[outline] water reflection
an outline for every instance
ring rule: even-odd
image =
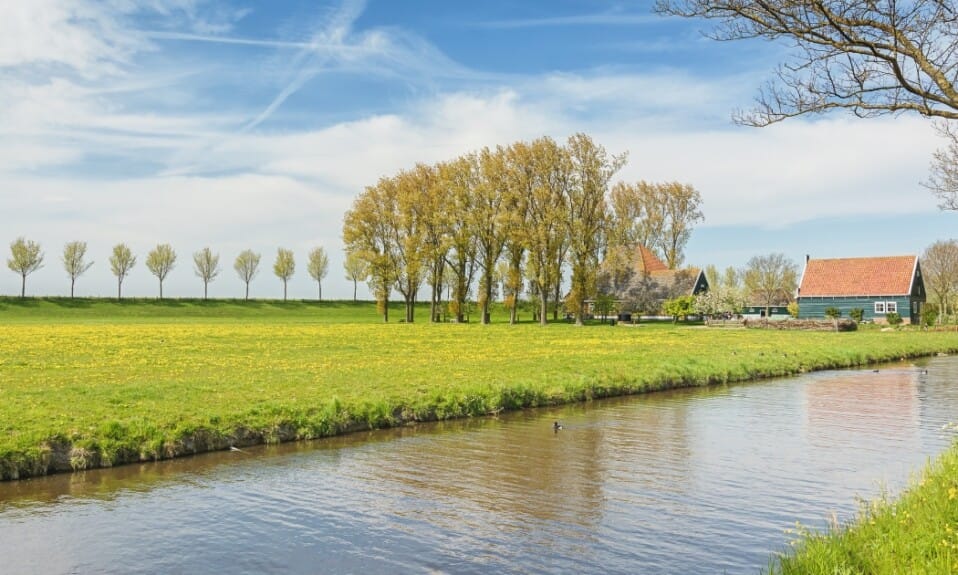
[[[881,481],[898,490],[911,472],[950,441],[940,429],[958,406],[958,361],[948,358],[929,361],[927,375],[916,367],[825,373],[746,385],[672,392],[506,415],[497,419],[468,420],[354,435],[328,440],[219,453],[179,460],[0,484],[0,555],[3,573],[312,573],[316,572],[489,573],[684,573],[759,572],[770,553],[786,546],[784,530],[798,521],[820,527],[833,510],[846,517],[855,510],[855,495],[873,496]],[[558,434],[551,429],[556,418],[565,425]]]
[[[892,439],[917,441],[919,410],[919,368],[912,366],[888,369],[848,372],[813,381],[805,387],[808,422],[806,431],[811,442],[817,446],[826,448],[833,443],[836,435],[852,435],[870,444]]]

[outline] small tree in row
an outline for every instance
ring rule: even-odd
[[[213,253],[209,247],[207,247],[193,255],[194,265],[196,275],[201,278],[204,284],[204,300],[208,299],[208,284],[220,274],[219,259],[219,255]]]
[[[87,247],[86,242],[78,241],[74,241],[66,244],[63,251],[62,261],[71,281],[70,292],[70,297],[74,298],[74,289],[77,278],[88,270],[93,265],[93,261],[87,262],[85,258]]]
[[[118,283],[118,299],[122,298],[122,282],[132,269],[136,263],[136,259],[129,247],[125,244],[121,243],[114,246],[112,254],[109,259],[112,273],[117,277]]]
[[[158,278],[159,282],[159,297],[163,300],[163,283],[168,274],[175,266],[176,258],[176,254],[172,247],[168,244],[159,244],[147,255],[146,265],[150,272]]]
[[[310,251],[307,269],[310,275],[318,284],[318,299],[322,301],[322,281],[328,273],[328,257],[325,251],[322,247],[318,247]]]
[[[25,297],[27,276],[41,268],[43,264],[44,256],[40,244],[21,237],[10,244],[11,255],[7,262],[8,267],[21,276],[21,297]],[[93,266],[93,262],[87,260],[87,242],[73,241],[65,244],[61,260],[70,279],[70,298],[74,297],[76,280]],[[146,266],[159,282],[159,298],[163,299],[163,284],[177,262],[177,254],[170,244],[159,244],[147,254]],[[114,246],[108,259],[111,271],[117,279],[117,298],[121,300],[123,283],[137,263],[137,258],[128,245],[121,243]],[[220,256],[206,247],[193,254],[194,272],[204,282],[203,298],[208,299],[209,284],[221,274]],[[245,285],[245,299],[249,300],[249,285],[258,273],[261,256],[251,250],[245,250],[237,256],[233,268]],[[322,300],[322,280],[328,275],[329,259],[323,247],[317,247],[309,253],[308,271],[311,277],[318,282],[319,296]],[[284,289],[283,300],[287,300],[287,284],[295,272],[295,259],[292,250],[279,248],[274,266],[274,272],[283,282]],[[368,276],[364,261],[353,270],[355,281],[363,281]],[[354,301],[356,296],[354,282]]]
[[[274,273],[283,283],[283,300],[287,301],[287,285],[288,281],[293,275],[295,271],[295,260],[292,250],[278,247],[276,260],[274,263]]]
[[[237,257],[234,263],[234,269],[240,278],[245,284],[245,299],[249,300],[249,283],[257,276],[260,260],[260,255],[248,249],[240,253]]]
[[[7,260],[8,267],[13,271],[21,275],[22,280],[21,291],[21,298],[25,297],[25,285],[27,276],[42,267],[44,255],[39,244],[21,237],[11,243],[11,258]]]

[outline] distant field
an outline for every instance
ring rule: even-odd
[[[166,322],[219,321],[242,322],[275,321],[311,323],[381,323],[383,318],[377,313],[375,302],[332,301],[326,302],[294,300],[285,302],[278,300],[225,300],[130,298],[121,300],[80,298],[26,298],[0,297],[0,323],[96,322],[101,321],[124,323],[150,321]],[[394,302],[390,307],[391,320],[398,321],[402,316],[403,306]],[[421,305],[417,310],[423,320],[428,320],[428,305]]]
[[[430,324],[424,311],[421,323],[382,325],[372,303],[141,301],[0,300],[0,475],[6,478],[156,458],[260,442],[324,436],[353,429],[388,426],[411,421],[488,414],[504,410],[678,386],[735,381],[958,349],[957,333],[894,332],[819,333],[712,329],[665,324],[630,327],[506,324],[504,312],[493,317],[495,324]]]

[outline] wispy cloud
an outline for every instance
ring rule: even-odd
[[[308,42],[265,39],[254,39],[233,37],[218,35],[208,35],[169,31],[146,30],[142,32],[144,37],[155,40],[162,40],[209,43],[217,44],[240,45],[273,48],[309,49],[312,45]]]
[[[243,127],[242,131],[249,131],[268,119],[289,97],[298,91],[310,80],[322,71],[324,65],[352,49],[347,43],[354,23],[362,13],[365,7],[365,0],[345,0],[320,27],[313,35],[312,39],[301,49],[293,59],[291,67],[294,71],[293,79],[286,84],[265,109]]]

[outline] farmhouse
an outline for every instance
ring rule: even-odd
[[[704,272],[697,268],[688,268],[679,270],[671,269],[644,246],[640,245],[633,249],[610,250],[600,268],[599,281],[599,292],[615,301],[613,308],[621,312],[635,312],[653,315],[660,314],[665,300],[686,296],[695,295],[708,291],[709,285]]]
[[[807,259],[798,294],[799,318],[824,318],[826,308],[833,307],[839,309],[843,317],[848,317],[853,309],[863,309],[863,319],[884,322],[888,313],[898,313],[906,323],[918,323],[922,304],[927,301],[918,256],[904,256],[826,259]]]

